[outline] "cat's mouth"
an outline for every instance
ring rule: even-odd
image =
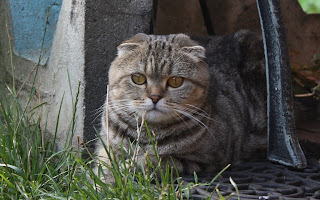
[[[155,107],[146,111],[146,115],[145,116],[147,121],[150,122],[159,122],[164,121],[168,119],[168,117],[165,111],[163,111],[158,108]]]
[[[156,107],[155,105],[152,109],[147,110],[147,112],[156,112],[165,113],[165,112],[157,108]]]
[[[162,107],[161,102],[156,103],[158,104],[152,104],[146,107],[146,109],[147,107],[146,112],[158,112],[165,113],[165,112]]]
[[[155,104],[151,102],[148,102],[147,106],[145,107],[146,115],[145,114],[146,119],[148,122],[152,122],[157,123],[165,121],[170,120],[168,114],[168,110],[164,104],[163,99],[160,100],[160,101]]]

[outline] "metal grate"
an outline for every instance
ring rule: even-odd
[[[212,192],[217,185],[220,192],[223,196],[227,196],[233,193],[235,194],[229,197],[230,200],[234,199],[238,199],[234,188],[230,182],[229,177],[232,177],[233,181],[237,184],[240,199],[269,199],[294,200],[292,199],[309,200],[320,199],[320,167],[319,163],[310,164],[305,170],[294,170],[284,166],[274,164],[264,161],[257,161],[255,162],[247,162],[240,165],[242,166],[233,167],[223,173],[219,179],[210,186],[199,186],[193,189],[189,197],[191,199],[205,199],[211,196]],[[209,175],[207,175],[198,177],[199,182],[205,183],[205,182],[209,183],[215,175],[213,174]],[[186,176],[182,178],[186,182],[193,182],[193,176]],[[213,192],[212,199],[216,199],[218,194]]]

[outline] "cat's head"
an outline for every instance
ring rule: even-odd
[[[199,111],[206,100],[210,79],[208,67],[204,60],[205,56],[205,49],[189,38],[189,36],[182,34],[163,36],[138,34],[118,46],[118,55],[111,65],[109,72],[109,82],[110,88],[109,97],[109,104],[112,110],[122,115],[137,115],[140,117],[146,111],[146,122],[157,123],[166,122],[174,120],[181,120],[183,116],[192,115]]]

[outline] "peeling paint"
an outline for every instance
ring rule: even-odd
[[[34,0],[10,0],[10,5],[12,21],[12,25],[14,38],[14,53],[19,56],[35,63],[38,63],[41,54],[42,58],[40,64],[44,65],[47,61],[49,56],[57,23],[61,8],[62,0],[40,0],[42,1]]]

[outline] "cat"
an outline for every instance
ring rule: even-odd
[[[107,111],[103,112],[101,134],[102,142],[98,142],[96,151],[98,158],[106,162],[108,158],[103,143],[111,146],[116,155],[121,156],[121,145],[128,149],[129,142],[138,139],[136,116],[141,120],[143,116],[152,132],[157,143],[157,149],[161,160],[175,166],[180,174],[190,174],[194,172],[214,172],[221,169],[230,163],[236,163],[245,158],[250,158],[254,152],[265,150],[267,145],[266,104],[266,91],[263,42],[253,31],[241,30],[231,35],[223,36],[214,36],[193,40],[185,34],[159,35],[138,34],[118,45],[118,53],[109,70],[109,86]],[[150,152],[151,161],[156,161],[146,129],[142,126],[142,131],[139,137],[139,143]],[[140,154],[137,159],[143,162],[145,154]]]

